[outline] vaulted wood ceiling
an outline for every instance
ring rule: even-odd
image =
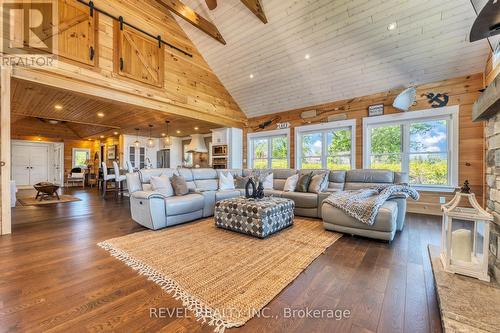
[[[293,1],[261,0],[268,23],[264,24],[239,1],[219,1],[216,10],[208,10],[204,0],[183,0],[183,2],[214,23],[228,44],[222,45],[199,30],[179,18],[178,21],[247,116],[256,116],[386,91],[391,89],[426,83],[483,71],[489,49],[486,40],[473,43],[468,42],[469,31],[476,16],[469,0],[325,0]],[[388,26],[395,21],[397,28],[389,31]]]
[[[170,120],[169,131],[170,136],[185,136],[195,133],[209,133],[211,129],[220,127],[220,125],[162,112],[75,93],[30,82],[17,79],[12,79],[12,133],[13,137],[32,136],[71,139],[97,139],[102,135],[106,137],[115,133],[136,135],[135,127],[140,129],[139,135],[149,136],[149,124],[153,124],[152,137],[161,137],[162,133],[166,133],[166,120]],[[56,124],[52,124],[47,121],[51,119],[60,121]],[[62,106],[62,110],[55,110],[56,105]],[[103,118],[97,115],[102,112]]]

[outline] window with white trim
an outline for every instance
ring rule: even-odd
[[[347,170],[355,168],[355,154],[354,149],[356,120],[341,121],[322,124],[301,126],[296,128],[296,143],[297,151],[296,156],[297,168],[304,169],[319,169],[342,170]]]
[[[289,167],[289,129],[280,130],[252,133],[248,133],[248,153],[249,167],[259,169],[280,169]]]
[[[72,167],[75,168],[86,168],[86,161],[90,159],[90,149],[88,148],[73,148],[72,151]]]
[[[408,174],[410,184],[417,186],[428,187],[428,190],[448,188],[452,188],[457,185],[458,165],[458,106],[438,109],[411,112],[364,119],[364,167],[375,169],[389,169],[395,171],[400,171]]]

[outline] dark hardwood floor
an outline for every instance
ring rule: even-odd
[[[63,332],[98,331],[139,332],[213,332],[213,328],[196,321],[193,317],[171,316],[151,318],[150,309],[182,307],[181,303],[165,293],[157,286],[95,245],[100,241],[138,231],[144,229],[130,220],[128,199],[124,197],[115,201],[112,193],[104,200],[93,190],[74,189],[64,192],[80,197],[83,201],[37,207],[16,207],[13,211],[13,234],[0,237],[0,332],[55,331]],[[279,318],[253,318],[242,327],[227,332],[441,332],[441,326],[430,264],[427,253],[427,243],[440,244],[439,218],[420,215],[408,215],[405,229],[391,244],[356,237],[344,236],[319,257],[270,303],[265,315]],[[351,314],[349,319],[284,318],[283,308],[333,310],[349,310]]]

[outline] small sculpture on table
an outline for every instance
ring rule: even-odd
[[[262,199],[264,196],[264,192],[263,179],[265,178],[265,174],[260,171],[255,171],[255,173],[251,176],[250,177],[245,187],[245,194],[247,198]],[[252,190],[251,195],[249,189],[251,188]]]

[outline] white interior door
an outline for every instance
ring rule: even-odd
[[[41,182],[48,182],[48,146],[31,146],[30,149],[30,185],[32,185]]]
[[[12,168],[12,177],[15,182],[17,186],[30,185],[30,147],[23,145],[13,145],[12,150],[12,158],[11,162]]]

